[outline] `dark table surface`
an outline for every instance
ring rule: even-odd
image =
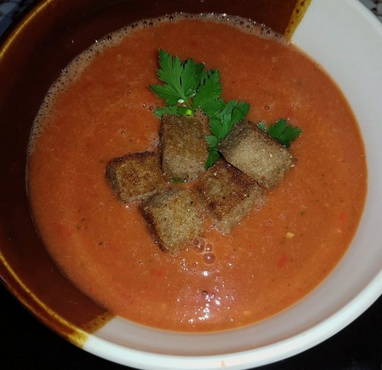
[[[0,370],[41,370],[45,369],[54,370],[78,370],[89,369],[102,370],[127,369],[127,368],[104,360],[91,355],[69,343],[44,326],[36,319],[0,284],[1,315],[0,328],[3,338],[0,348]],[[303,353],[286,360],[273,364],[258,369],[263,370],[382,370],[382,297],[360,317],[350,325],[339,333],[321,344]],[[0,34],[19,17],[29,7],[33,0],[0,1]],[[380,0],[360,0],[365,3],[380,3]]]

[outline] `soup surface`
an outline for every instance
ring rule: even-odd
[[[255,322],[278,312],[299,300],[321,282],[343,255],[355,232],[363,207],[366,188],[366,171],[364,150],[356,122],[342,94],[326,74],[313,62],[294,47],[266,34],[262,36],[258,27],[236,21],[232,23],[210,17],[174,18],[149,22],[116,33],[79,57],[68,67],[50,91],[35,122],[29,153],[29,189],[32,208],[39,231],[49,251],[67,276],[83,291],[112,312],[139,323],[179,331],[204,331],[228,329]],[[129,153],[157,149],[159,122],[151,110],[162,103],[147,87],[156,82],[157,52],[161,48],[183,59],[192,58],[221,71],[224,98],[242,100],[251,104],[249,120],[273,122],[283,116],[304,130],[291,149],[298,162],[278,187],[267,193],[265,206],[259,211],[254,210],[226,237],[212,228],[204,233],[204,249],[190,247],[174,256],[160,250],[151,237],[137,204],[124,205],[117,200],[105,178],[105,167],[110,159]]]

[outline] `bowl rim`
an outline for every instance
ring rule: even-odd
[[[273,363],[290,357],[309,349],[331,337],[347,326],[369,308],[382,294],[382,269],[367,286],[367,287],[333,315],[292,337],[278,341],[272,344],[262,346],[252,349],[224,354],[195,356],[187,355],[182,356],[178,355],[164,354],[132,349],[106,340],[90,333],[87,340],[82,348],[88,352],[120,364],[146,369],[215,369],[219,368],[240,369],[257,367]]]
[[[78,326],[70,322],[50,308],[29,289],[27,284],[20,279],[17,273],[7,261],[0,249],[0,282],[6,289],[10,293],[41,322],[65,339],[80,348],[81,348],[89,333]],[[0,63],[10,49],[17,38],[30,23],[52,3],[57,0],[38,0],[29,9],[0,36]]]
[[[267,345],[248,350],[224,354],[196,356],[163,354],[134,349],[108,341],[93,334],[89,333],[69,322],[45,306],[41,300],[30,292],[27,286],[18,278],[17,274],[7,262],[0,251],[0,279],[9,292],[13,294],[18,300],[42,322],[63,337],[85,351],[106,359],[125,365],[142,368],[169,369],[211,369],[221,367],[235,369],[251,366],[257,367],[290,357],[306,350],[322,342],[337,333],[353,321],[369,308],[382,294],[382,269],[359,294],[331,316],[296,335]],[[56,0],[39,0],[25,15],[0,38],[0,61],[22,30],[41,12]],[[354,6],[359,14],[364,16],[382,39],[382,23],[358,0],[346,0]],[[63,327],[74,331],[75,335],[67,335]],[[29,302],[31,297],[33,302]]]

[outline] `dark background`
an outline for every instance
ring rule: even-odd
[[[0,330],[3,338],[0,347],[0,370],[41,370],[45,369],[54,370],[81,370],[85,369],[106,370],[128,369],[125,367],[114,364],[91,355],[69,343],[44,326],[36,319],[0,284],[0,314]],[[259,370],[382,370],[382,297],[377,302],[353,323],[336,335],[323,343],[301,354],[280,362],[259,368]],[[14,0],[7,3],[18,3],[17,10],[2,17],[0,6],[0,34],[24,13],[34,0]],[[6,3],[0,0],[0,5]]]

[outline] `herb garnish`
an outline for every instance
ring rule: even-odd
[[[185,183],[186,181],[184,179],[177,177],[172,177],[170,180],[171,183]]]
[[[157,74],[160,81],[165,83],[161,85],[151,85],[150,89],[165,101],[166,106],[157,108],[154,113],[160,117],[165,114],[188,115],[193,115],[196,110],[200,109],[208,116],[211,135],[206,137],[209,150],[209,155],[205,165],[206,169],[210,167],[219,159],[218,145],[229,133],[235,124],[244,118],[248,112],[250,104],[233,100],[225,103],[221,96],[222,91],[220,78],[220,74],[218,70],[205,70],[203,64],[199,64],[190,59],[182,62],[177,56],[172,56],[164,50],[159,50],[159,63],[160,69],[157,70]]]
[[[159,50],[159,68],[157,72],[158,79],[164,83],[160,85],[150,85],[150,89],[157,95],[164,100],[166,106],[157,108],[154,112],[159,117],[168,114],[192,116],[196,110],[200,109],[208,116],[211,135],[206,136],[208,147],[209,155],[205,165],[206,169],[212,166],[221,156],[218,150],[219,143],[230,133],[235,124],[245,118],[248,113],[250,107],[248,103],[235,100],[230,101],[226,103],[221,96],[222,90],[219,70],[205,70],[204,65],[196,62],[191,59],[181,61],[177,56],[173,56],[163,50]],[[301,132],[298,128],[288,125],[285,120],[279,120],[268,128],[262,123],[257,124],[261,129],[279,141],[282,145],[289,146],[291,141],[298,137]]]
[[[275,139],[281,144],[287,147],[289,147],[291,143],[300,135],[302,131],[300,128],[290,125],[286,119],[280,119],[272,124],[268,127],[265,126],[264,122],[259,122],[257,125],[261,130],[265,132],[273,138]]]

